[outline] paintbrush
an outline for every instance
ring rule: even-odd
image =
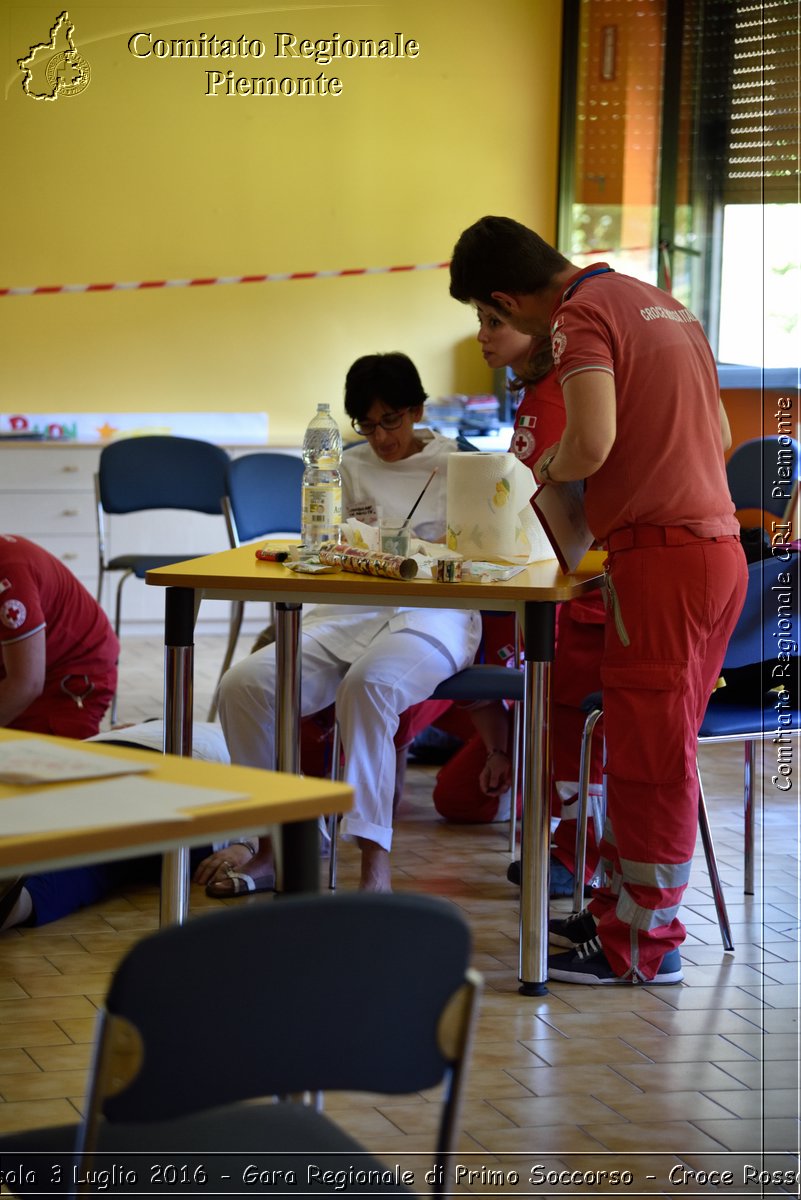
[[[437,472],[437,468],[435,466],[425,484],[408,514],[401,528],[404,529],[409,525],[410,521],[421,501],[430,484]]]

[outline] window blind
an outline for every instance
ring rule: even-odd
[[[799,97],[801,90],[799,75],[799,47],[801,36],[801,5],[798,0],[729,0],[715,4],[717,18],[728,26],[717,45],[726,47],[725,89],[727,116],[727,137],[722,197],[726,203],[769,203],[799,202]]]

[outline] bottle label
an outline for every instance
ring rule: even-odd
[[[337,486],[312,486],[303,487],[303,504],[302,519],[304,532],[308,530],[314,537],[323,540],[327,538],[336,539],[339,535],[339,530],[342,520],[342,495],[341,488]]]

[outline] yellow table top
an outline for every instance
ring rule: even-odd
[[[169,820],[70,830],[42,831],[0,838],[0,874],[19,874],[71,863],[99,861],[173,849],[181,845],[197,845],[239,834],[252,833],[274,824],[312,819],[320,815],[347,811],[352,807],[353,791],[349,786],[313,777],[287,774],[120,747],[108,742],[93,743],[0,729],[0,739],[7,741],[30,738],[146,764],[149,772],[129,777],[132,781],[141,778],[242,793],[245,798],[180,810],[190,815],[190,821]],[[0,831],[2,827],[2,801],[43,787],[58,789],[71,786],[66,783],[27,786],[0,784]]]
[[[482,583],[475,580],[442,583],[420,576],[410,581],[386,579],[341,571],[331,574],[310,575],[296,573],[279,564],[256,559],[255,550],[267,544],[272,549],[286,548],[287,542],[260,541],[233,549],[148,571],[145,579],[149,584],[200,589],[209,597],[229,595],[239,599],[255,598],[260,592],[274,600],[289,602],[343,603],[397,606],[466,608],[481,607],[516,608],[523,602],[563,601],[595,589],[599,584],[605,553],[598,550],[587,555],[576,573],[565,576],[555,560],[533,563],[509,580]]]

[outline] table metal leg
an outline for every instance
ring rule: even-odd
[[[292,893],[312,893],[320,891],[320,836],[318,822],[314,820],[287,822],[280,827],[283,859],[283,884],[282,891],[287,894]]]
[[[193,589],[171,587],[166,590],[165,642],[164,735],[164,752],[192,757],[193,680],[194,656],[193,636],[196,612],[195,593]],[[186,846],[163,854],[162,865],[160,905],[160,925],[183,923],[187,917],[189,902],[189,851]]]
[[[297,775],[300,771],[301,663],[300,631],[302,606],[298,604],[278,602],[275,606],[276,640],[276,728],[275,732],[276,752],[276,770]]]
[[[554,653],[555,605],[549,602],[525,605],[525,653],[524,674],[522,790],[519,968],[520,990],[523,995],[541,995],[547,992],[548,911],[550,844],[549,733],[547,717],[550,677],[550,664]]]
[[[300,639],[302,606],[296,603],[277,602],[275,606],[276,642],[276,770],[300,774],[301,688],[302,684]],[[277,856],[277,879],[279,888],[283,893],[319,891],[319,834],[317,821],[303,821],[284,824],[281,828],[280,852]]]

